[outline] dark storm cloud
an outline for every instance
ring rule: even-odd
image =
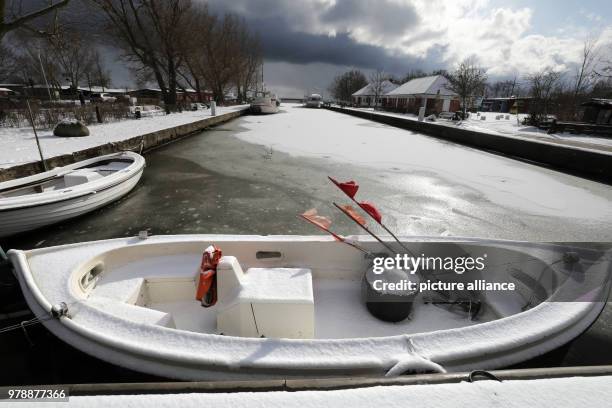
[[[316,63],[324,63],[343,66],[353,66],[366,69],[382,69],[386,71],[400,74],[413,67],[430,68],[428,62],[400,53],[393,53],[383,47],[361,43],[351,37],[351,31],[364,26],[382,37],[401,35],[407,28],[418,23],[418,17],[412,6],[400,6],[390,3],[382,7],[379,2],[363,0],[357,1],[338,1],[334,6],[324,9],[306,5],[302,2],[289,2],[278,0],[262,0],[230,1],[214,0],[208,2],[211,10],[216,13],[233,12],[244,18],[252,29],[256,30],[261,37],[265,59],[299,64]],[[314,24],[314,20],[331,24],[338,29],[335,35],[315,34],[307,32],[302,28],[310,23]]]
[[[410,4],[400,4],[392,2],[388,2],[365,0],[343,0],[337,2],[323,13],[321,17],[322,21],[342,25],[345,30],[359,26],[366,26],[379,35],[383,37],[394,36],[399,36],[412,26],[418,24],[419,18],[414,6]]]
[[[296,32],[287,27],[284,21],[275,18],[274,20],[267,19],[264,27],[274,27],[274,29],[260,31],[265,59],[295,63],[311,63],[316,62],[327,63],[335,65],[352,66],[375,69],[379,68],[391,71],[404,70],[417,61],[403,55],[396,56],[381,47],[359,43],[349,37],[349,33],[339,33],[334,36]]]

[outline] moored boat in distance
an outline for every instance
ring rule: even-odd
[[[0,183],[0,237],[3,237],[57,223],[92,211],[120,198],[132,190],[141,178],[145,165],[144,157],[132,152],[119,152],[82,161],[34,175]]]
[[[276,94],[266,93],[262,96],[257,97],[250,103],[250,112],[256,114],[262,114],[277,113],[279,110],[280,101],[277,99]]]
[[[364,283],[373,266],[372,259],[330,237],[297,236],[187,235],[149,237],[144,234],[138,236],[22,251],[12,249],[9,254],[28,305],[44,325],[59,338],[74,347],[113,364],[162,377],[186,380],[218,380],[272,378],[316,378],[338,376],[393,376],[411,372],[458,372],[509,366],[548,352],[575,338],[593,322],[604,307],[609,291],[608,277],[593,268],[608,269],[608,264],[589,264],[590,260],[602,258],[565,245],[451,238],[398,238],[412,253],[445,256],[452,250],[457,254],[487,254],[486,280],[514,281],[521,289],[502,295],[491,293],[480,294],[482,302],[432,302],[422,292],[406,301],[386,304],[390,309],[406,307],[410,316],[394,323],[375,317],[363,298]],[[207,253],[220,247],[214,295],[209,286],[202,286]],[[352,236],[351,241],[372,252],[379,253],[381,244],[365,236]],[[572,302],[565,296],[586,284],[589,293]]]
[[[318,94],[311,94],[306,100],[305,105],[306,107],[313,108],[319,108],[322,106],[323,102],[322,96]]]

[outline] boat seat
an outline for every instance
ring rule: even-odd
[[[94,170],[88,169],[79,169],[70,172],[64,175],[64,181],[66,187],[71,187],[82,184],[90,182],[103,177],[103,176]]]
[[[92,296],[109,298],[121,302],[131,304],[144,305],[145,301],[145,278],[133,278],[131,279],[120,280],[108,282],[99,281],[92,293]]]
[[[86,303],[104,312],[120,318],[126,319],[137,323],[148,324],[171,328],[176,328],[172,314],[148,308],[122,302],[115,299],[102,296],[91,296]]]
[[[250,268],[244,273],[237,259],[231,256],[223,256],[217,267],[218,312],[217,317],[217,328],[222,334],[249,337],[302,338],[314,338],[314,305],[311,270],[303,268]]]

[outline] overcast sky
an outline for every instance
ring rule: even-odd
[[[584,38],[593,33],[600,33],[602,43],[612,42],[612,5],[608,0],[381,0],[209,0],[211,11],[222,13],[228,11],[241,15],[261,36],[264,49],[265,66],[264,75],[266,83],[281,96],[298,96],[316,91],[325,92],[333,76],[351,67],[367,70],[380,69],[400,76],[410,69],[453,68],[456,63],[467,56],[474,56],[492,78],[521,75],[549,66],[562,70],[577,62]],[[117,82],[125,81],[127,75],[116,67]]]

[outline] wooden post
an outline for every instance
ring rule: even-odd
[[[26,103],[28,110],[30,120],[34,133],[39,153],[44,170],[44,171],[48,171],[47,165],[44,159],[41,148],[39,140],[35,126],[34,120],[30,105],[28,99],[26,99]]]
[[[101,114],[99,108],[100,107],[96,104],[95,108],[96,116],[98,123],[103,123]]]

